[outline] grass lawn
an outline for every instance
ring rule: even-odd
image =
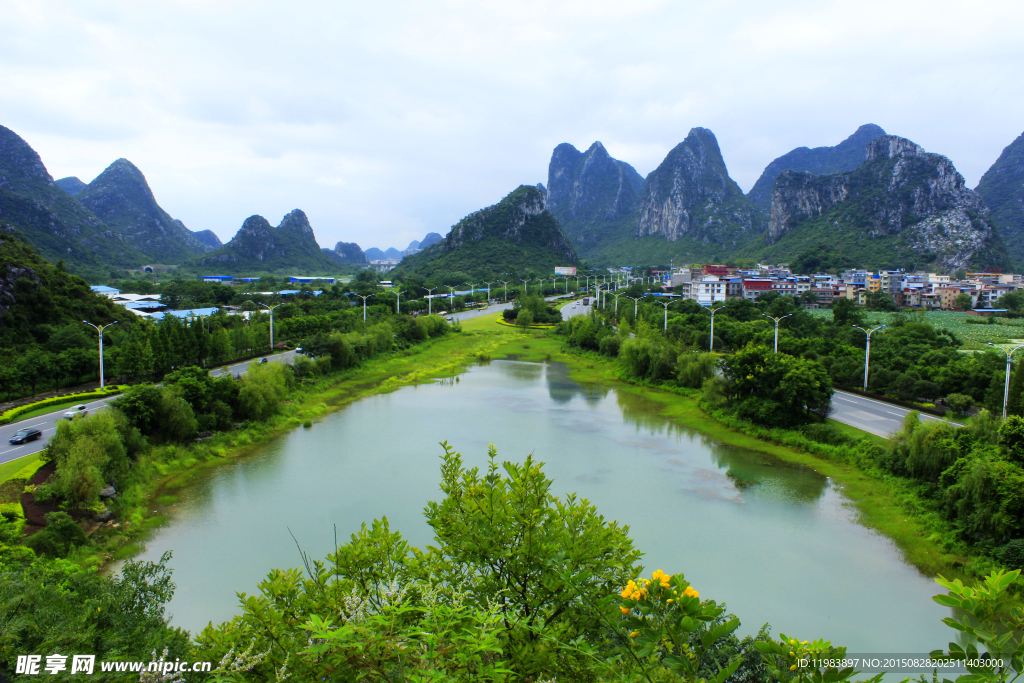
[[[41,460],[42,452],[37,452],[8,462],[0,464],[0,483],[5,482],[12,478],[17,472],[31,464]]]

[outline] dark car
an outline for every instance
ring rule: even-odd
[[[15,433],[9,441],[12,444],[22,444],[39,439],[42,435],[41,430],[30,428],[22,429]]]

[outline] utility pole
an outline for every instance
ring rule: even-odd
[[[990,342],[986,342],[988,345],[1003,351],[1006,356],[1006,368],[1005,373],[1004,396],[1002,416],[1005,421],[1007,417],[1008,399],[1010,379],[1012,354],[1016,351],[1024,346],[1018,346],[1011,349],[1009,351]]]
[[[98,332],[99,348],[99,371],[100,387],[101,391],[105,389],[104,372],[103,347],[103,330],[110,326],[118,324],[118,320],[107,325],[99,326],[86,321],[82,322],[93,327]]]
[[[778,340],[778,336],[779,324],[782,319],[793,316],[789,314],[776,318],[765,314],[761,314],[762,316],[774,321],[775,323],[775,332],[774,349],[774,353],[777,354]]]
[[[258,304],[268,309],[270,314],[270,347],[272,352],[274,347],[273,330],[273,310],[283,304],[278,304],[272,307],[262,303]]]
[[[866,330],[856,325],[851,325],[866,334],[866,348],[864,372],[863,389],[866,393],[868,389],[869,372],[870,344],[871,336],[874,332],[879,331],[885,328],[884,324],[870,330]]]

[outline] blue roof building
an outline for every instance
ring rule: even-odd
[[[196,277],[205,282],[222,282],[231,281],[234,279],[233,276],[223,275],[202,275]]]
[[[120,294],[120,290],[106,286],[100,286],[91,286],[90,289],[95,293],[109,297],[115,296]]]

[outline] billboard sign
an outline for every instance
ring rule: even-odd
[[[556,275],[561,276],[576,276],[576,267],[555,267],[554,271]]]

